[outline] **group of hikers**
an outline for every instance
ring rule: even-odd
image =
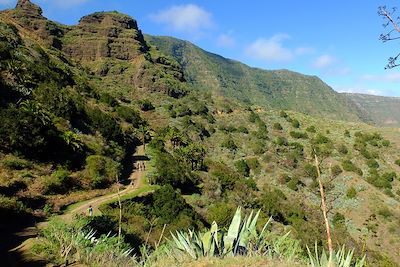
[[[146,167],[145,168],[145,163],[142,161],[138,161],[140,162],[136,162],[134,165],[136,170],[137,169],[139,171],[145,171]]]

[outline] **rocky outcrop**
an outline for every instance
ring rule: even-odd
[[[92,61],[103,58],[114,58],[124,60],[131,60],[146,52],[148,48],[142,33],[138,28],[137,23],[134,19],[126,15],[115,12],[99,12],[84,17],[80,20],[79,25],[74,27],[67,33],[63,39],[63,45],[62,49],[65,53],[78,60],[83,62]]]
[[[12,17],[20,23],[24,28],[29,29],[33,33],[39,37],[44,44],[48,46],[52,46],[56,48],[61,48],[61,44],[59,39],[63,34],[63,29],[53,22],[46,19],[42,14],[42,9],[28,0],[19,0],[17,3],[16,8],[13,10]]]
[[[43,18],[42,13],[42,9],[38,6],[30,2],[30,0],[19,0],[17,3],[15,10],[20,13],[26,17],[32,19],[32,18],[36,18],[38,19]]]

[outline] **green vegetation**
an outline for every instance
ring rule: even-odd
[[[51,23],[44,18],[35,18],[35,26],[42,35],[36,37],[36,30],[28,28],[29,34],[25,34],[24,24],[12,26],[20,17],[11,20],[1,14],[0,31],[0,86],[0,213],[6,224],[43,220],[51,214],[62,213],[70,203],[85,203],[95,196],[115,192],[117,180],[122,188],[128,188],[137,160],[146,161],[146,178],[149,183],[121,197],[121,241],[112,236],[118,233],[120,209],[114,198],[99,208],[103,216],[74,221],[71,225],[50,223],[49,232],[43,234],[37,253],[57,264],[65,264],[65,259],[107,266],[106,257],[115,258],[115,265],[138,265],[155,266],[162,261],[169,266],[215,261],[240,262],[240,254],[252,263],[256,260],[294,264],[307,264],[306,249],[317,242],[318,252],[326,248],[324,222],[321,211],[317,169],[314,163],[314,152],[318,157],[329,209],[328,216],[337,257],[342,259],[348,255],[338,244],[352,245],[355,259],[368,250],[368,263],[377,267],[382,259],[398,263],[396,252],[400,240],[386,229],[398,229],[399,211],[394,204],[398,199],[399,136],[396,130],[376,128],[359,122],[360,113],[341,95],[336,93],[317,78],[286,71],[261,71],[208,53],[190,44],[165,37],[143,37],[134,20],[115,12],[91,14],[82,20],[86,27],[65,26]],[[246,215],[257,209],[265,212],[250,215],[243,221],[236,210],[238,205]],[[230,256],[203,244],[227,248]],[[274,219],[273,227],[262,230],[270,215]],[[109,37],[97,34],[109,30],[113,33],[111,50]],[[182,246],[183,239],[192,246],[183,248],[174,241],[171,232]],[[221,235],[229,232],[234,220],[236,235]],[[64,249],[65,242],[75,243],[68,253]],[[50,25],[50,33],[40,25]],[[99,247],[86,237],[99,241]],[[133,156],[138,145],[144,147]],[[387,206],[390,213],[378,209]],[[49,48],[53,41],[60,45]],[[352,120],[352,123],[331,119]],[[104,19],[104,23],[92,23]]]

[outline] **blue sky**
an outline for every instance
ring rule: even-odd
[[[357,92],[393,96],[400,96],[400,69],[384,70],[388,58],[399,51],[400,42],[394,41],[382,44],[378,38],[383,31],[382,20],[377,14],[377,6],[386,5],[390,7],[400,3],[396,1],[372,0],[365,1],[287,0],[274,1],[264,0],[240,1],[214,0],[204,1],[154,0],[150,1],[128,0],[32,0],[43,8],[45,17],[66,24],[76,24],[81,16],[97,11],[117,10],[130,15],[138,20],[139,26],[145,33],[156,35],[166,35],[188,40],[208,51],[243,62],[251,66],[266,69],[287,69],[320,77],[337,91]],[[16,0],[0,0],[0,8],[14,7]]]

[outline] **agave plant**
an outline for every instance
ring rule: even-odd
[[[190,230],[188,232],[180,231],[176,231],[176,234],[171,233],[173,240],[173,245],[180,251],[189,254],[192,258],[197,259],[203,257],[216,256],[220,257],[242,255],[277,255],[276,251],[280,251],[283,255],[283,250],[277,247],[278,243],[274,244],[265,241],[267,233],[266,229],[271,221],[271,217],[260,232],[257,231],[256,226],[260,211],[253,216],[253,212],[242,220],[241,217],[241,208],[239,207],[236,212],[228,229],[227,233],[219,229],[217,223],[213,222],[210,230],[204,233],[200,233]],[[296,254],[301,250],[297,242],[292,251]],[[280,243],[288,238],[288,234],[280,238]]]
[[[365,263],[366,256],[365,255],[360,259],[356,259],[353,264],[353,258],[354,250],[346,251],[345,246],[343,246],[336,252],[334,252],[328,256],[324,249],[319,256],[317,244],[315,244],[315,254],[311,253],[310,249],[307,247],[311,267],[364,267]]]

